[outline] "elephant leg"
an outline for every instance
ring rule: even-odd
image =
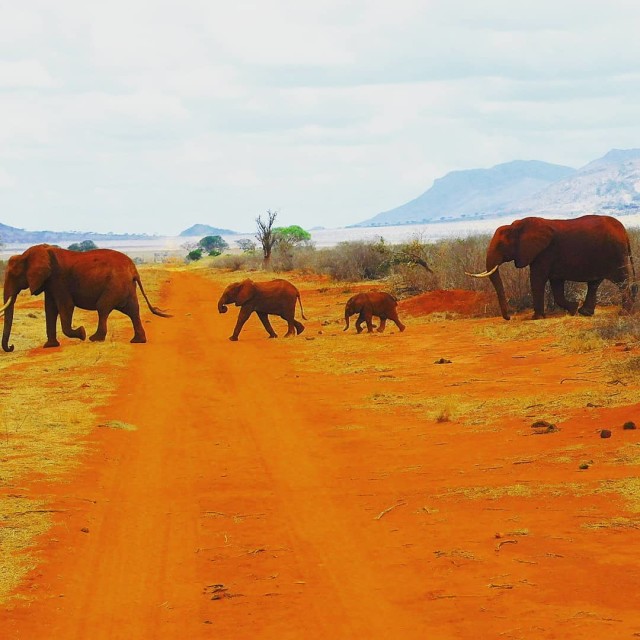
[[[81,340],[85,340],[86,334],[84,327],[82,326],[75,328],[72,327],[72,322],[74,309],[74,305],[71,302],[58,305],[58,309],[60,316],[61,326],[63,334],[70,338],[76,338]]]
[[[288,327],[287,331],[284,337],[286,338],[296,335],[296,327],[294,323],[296,321],[290,316],[280,315],[287,323]]]
[[[264,312],[256,312],[259,318],[267,332],[269,334],[269,338],[277,338],[277,335],[273,329],[268,317],[268,314]]]
[[[397,311],[394,310],[393,313],[389,313],[389,319],[395,323],[401,333],[404,331],[406,327],[405,326],[400,320],[398,316]]]
[[[534,312],[533,319],[540,319],[545,318],[544,307],[544,295],[547,278],[531,268],[530,271],[530,282],[532,294]]]
[[[360,312],[360,313],[357,320],[355,324],[358,335],[359,334],[363,331],[361,324],[365,321],[365,317],[364,312]]]
[[[242,306],[238,315],[237,321],[232,336],[230,336],[229,340],[234,341],[238,341],[238,337],[244,325],[252,313],[254,309]]]
[[[386,327],[386,317],[383,315],[380,316],[380,322],[378,327],[377,330],[379,333],[383,333]]]
[[[138,301],[136,297],[118,310],[130,318],[134,331],[134,335],[130,342],[133,343],[147,343],[146,334],[140,318],[139,305]],[[106,333],[106,317],[105,319],[105,335]]]
[[[107,320],[110,313],[112,309],[105,307],[100,307],[98,310],[98,324],[96,330],[94,334],[90,336],[89,340],[94,342],[99,341],[104,341],[106,337],[107,331]]]
[[[364,314],[364,319],[366,323],[368,333],[372,333],[373,331],[374,326],[372,320],[372,313],[369,311],[365,311]]]
[[[602,280],[588,281],[587,295],[582,305],[578,310],[581,315],[588,316],[594,315],[597,298],[597,290],[602,281]]]
[[[293,321],[296,331],[298,335],[302,333],[305,329],[305,326],[294,318]]]
[[[622,306],[622,310],[626,313],[631,313],[637,292],[637,284],[630,285],[629,281],[626,280],[621,283],[618,283],[618,285],[621,290],[622,294],[622,298],[621,302]]]
[[[43,346],[46,348],[57,347],[61,345],[57,339],[57,330],[58,308],[51,294],[45,293],[45,305],[46,327],[47,341]]]
[[[560,307],[566,310],[572,316],[576,314],[578,307],[578,303],[568,301],[565,296],[565,281],[560,279],[552,279],[550,282],[555,303]]]

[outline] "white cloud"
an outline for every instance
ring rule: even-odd
[[[29,60],[7,61],[0,60],[0,89],[13,88],[49,88],[55,86],[55,82],[45,67],[38,60]]]
[[[587,1],[522,0],[515,11],[512,0],[395,0],[326,0],[317,4],[288,0],[240,0],[230,3],[190,0],[180,3],[159,3],[155,0],[113,0],[108,3],[36,0],[0,7],[0,160],[7,170],[0,174],[2,222],[30,228],[90,228],[101,230],[176,232],[182,228],[185,212],[221,226],[250,229],[257,213],[281,207],[283,222],[330,226],[353,223],[416,197],[446,172],[527,157],[579,166],[615,147],[640,146],[640,85],[638,77],[640,5],[629,0]]]
[[[16,181],[14,177],[9,174],[6,170],[0,168],[0,189],[6,189],[14,187],[16,185]]]

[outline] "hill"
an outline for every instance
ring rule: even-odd
[[[219,228],[204,224],[196,224],[186,229],[179,234],[180,237],[191,237],[195,236],[200,237],[204,237],[210,235],[236,235],[238,232],[231,230]]]
[[[89,232],[78,232],[74,231],[70,232],[40,231],[30,231],[14,227],[0,223],[0,242],[5,244],[10,243],[27,243],[31,244],[46,243],[72,242],[86,240],[100,241],[111,240],[134,240],[154,237],[146,234],[104,234]]]
[[[518,203],[513,209],[517,214],[562,217],[572,217],[589,213],[597,212],[621,215],[640,212],[640,149],[619,150],[615,148],[602,157],[589,163],[570,176],[547,187],[538,193]]]
[[[497,165],[488,169],[473,169],[452,172],[439,179],[435,180],[433,186],[419,197],[401,206],[379,214],[354,226],[369,226],[392,225],[453,220],[463,218],[481,218],[498,216],[509,211],[514,203],[534,195],[550,185],[574,174],[575,170],[569,167],[538,161],[523,161],[519,160]]]

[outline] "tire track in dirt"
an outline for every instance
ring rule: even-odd
[[[227,342],[231,320],[219,318],[215,309],[216,287],[193,274],[175,272],[163,302],[177,317],[153,322],[148,344],[138,347],[104,418],[137,425],[135,433],[101,429],[94,435],[95,452],[68,486],[53,490],[55,507],[69,507],[68,495],[88,497],[59,518],[55,532],[57,545],[42,543],[43,564],[32,579],[40,585],[38,597],[28,608],[15,607],[6,620],[11,637],[71,639],[256,637],[263,638],[342,638],[423,637],[384,592],[385,578],[377,574],[369,557],[376,552],[358,532],[345,504],[339,468],[331,478],[326,476],[331,453],[313,427],[324,415],[311,399],[296,396],[295,377],[287,363],[288,353],[280,341],[268,341],[248,327],[237,345]],[[263,546],[250,549],[254,538]]]

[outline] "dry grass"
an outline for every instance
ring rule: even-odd
[[[589,403],[605,407],[625,406],[637,402],[638,392],[636,388],[623,387],[613,394],[610,386],[603,385],[599,388],[590,388],[554,396],[544,393],[537,395],[523,395],[503,397],[472,397],[468,394],[426,395],[415,393],[375,393],[365,398],[364,407],[381,409],[385,410],[392,407],[404,407],[419,413],[431,421],[439,422],[442,415],[448,415],[448,421],[474,426],[483,425],[490,428],[497,426],[507,418],[519,418],[524,419],[541,418],[553,422],[565,420],[573,411],[583,408]]]
[[[18,299],[12,334],[15,352],[0,355],[0,375],[3,383],[0,389],[0,546],[0,602],[4,601],[35,562],[28,551],[34,540],[51,526],[51,515],[43,502],[22,497],[17,487],[29,478],[44,476],[48,479],[61,480],[77,465],[86,447],[86,437],[97,425],[96,410],[106,403],[115,390],[117,376],[112,375],[114,370],[126,366],[132,353],[132,346],[128,341],[133,334],[130,319],[116,312],[110,316],[107,340],[103,343],[80,342],[60,336],[61,349],[39,349],[46,339],[42,298],[29,298],[25,292]],[[145,290],[154,304],[160,303],[160,288],[168,274],[160,267],[141,269]],[[97,321],[96,313],[76,311],[74,326],[83,324],[91,333]],[[142,307],[143,317],[149,312]]]
[[[615,493],[621,496],[626,501],[630,511],[636,513],[640,512],[640,478],[635,477],[620,479],[602,481],[597,493]]]
[[[35,567],[36,561],[24,551],[32,545],[35,537],[41,535],[47,531],[50,526],[50,517],[43,502],[30,499],[18,495],[0,496],[0,548],[2,552],[0,556],[0,602],[4,601],[6,595],[16,588],[25,574]]]

